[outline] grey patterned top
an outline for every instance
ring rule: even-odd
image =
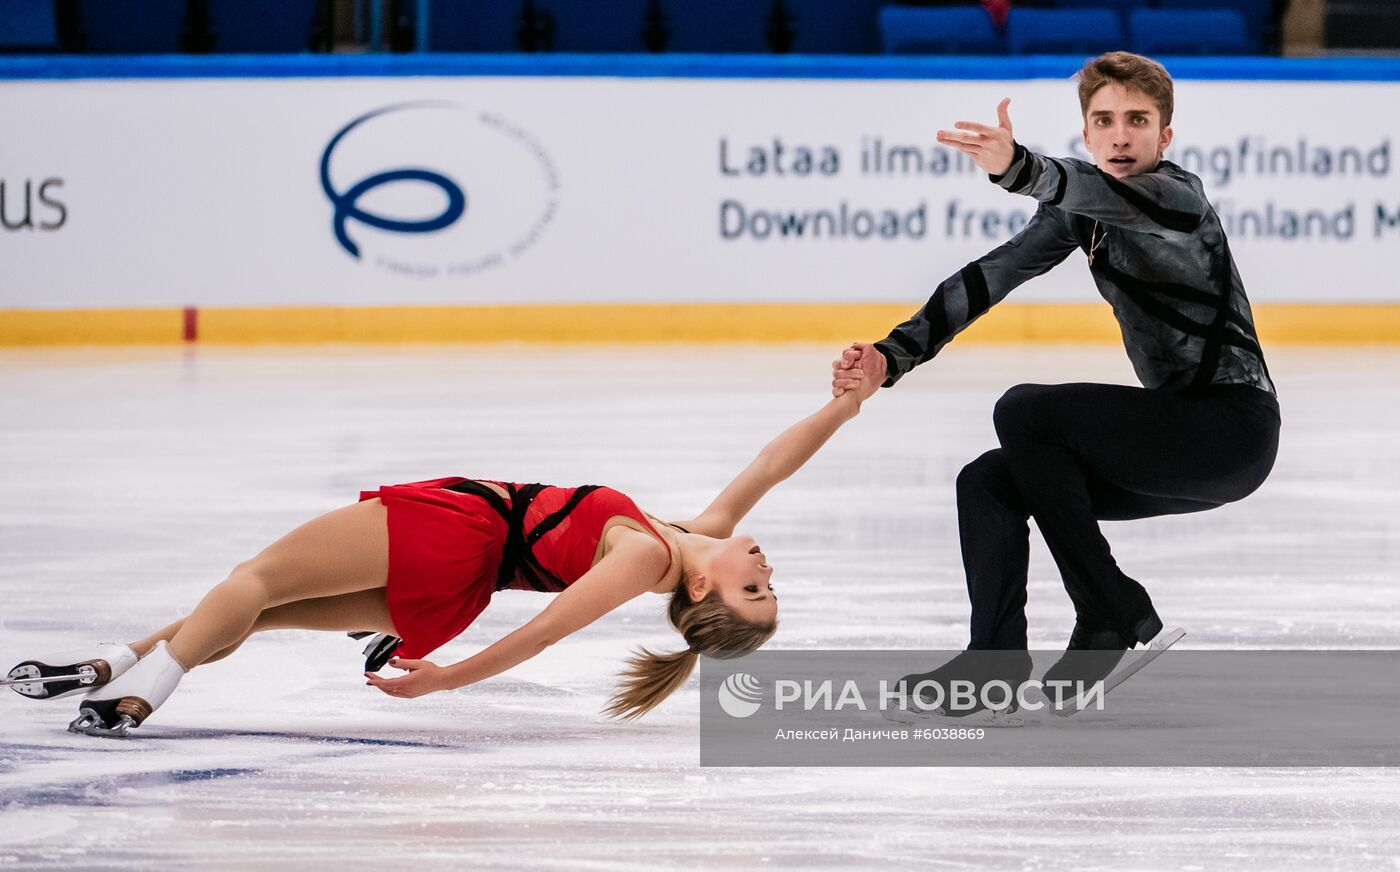
[[[1046,158],[1017,144],[1012,164],[1004,175],[989,178],[1010,192],[1034,197],[1041,204],[1027,226],[1010,240],[943,281],[922,309],[876,344],[889,363],[888,387],[917,365],[932,359],[952,338],[1024,282],[1053,268],[1077,248],[1091,254],[1090,270],[1099,292],[1113,307],[1129,358],[1141,383],[1148,389],[1174,391],[1207,384],[1249,384],[1276,395],[1257,338],[1250,307],[1218,216],[1208,202],[1200,178],[1165,160],[1152,171],[1119,180],[1083,160]]]

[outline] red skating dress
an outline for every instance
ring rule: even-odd
[[[408,659],[422,658],[466,629],[487,605],[493,592],[507,588],[560,592],[590,569],[606,522],[616,516],[632,517],[658,538],[671,554],[669,547],[631,498],[610,488],[591,486],[573,488],[494,482],[511,494],[509,501],[476,480],[453,477],[383,487],[360,493],[360,501],[378,497],[387,508],[389,563],[386,596],[391,619],[402,641],[395,654]]]

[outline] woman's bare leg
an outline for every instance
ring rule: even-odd
[[[129,647],[137,654],[138,658],[143,657],[150,652],[159,641],[170,641],[183,625],[185,618],[175,622],[136,642],[130,643]]]
[[[365,591],[377,591],[382,602],[388,567],[388,541],[386,511],[379,499],[371,499],[333,511],[307,522],[235,568],[228,578],[212,589],[189,616],[137,645],[153,644],[170,630],[169,651],[176,661],[188,667],[207,662],[222,652],[236,648],[253,631],[263,613],[305,600],[329,599]],[[318,606],[282,613],[283,622],[289,614],[313,620]]]
[[[259,614],[252,628],[237,642],[218,651],[197,665],[204,665],[228,657],[254,633],[276,629],[302,629],[340,631],[369,631],[396,634],[389,616],[384,589],[378,588],[348,594],[302,600],[265,610]],[[172,640],[183,625],[184,618],[129,646],[140,656],[144,656],[159,642]]]
[[[264,611],[260,614],[251,631],[236,643],[213,654],[199,665],[205,665],[222,659],[231,654],[254,633],[279,629],[299,629],[341,631],[353,631],[364,630],[397,635],[390,619],[384,589],[378,588],[348,594],[298,601]]]

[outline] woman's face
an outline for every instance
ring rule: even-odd
[[[718,591],[722,601],[748,621],[770,621],[777,618],[777,599],[771,584],[773,570],[754,538],[746,536],[733,536],[720,541],[701,570],[702,578],[693,578],[691,584],[692,598],[699,600],[711,590]]]

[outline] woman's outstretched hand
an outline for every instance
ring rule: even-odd
[[[989,174],[1004,175],[1010,167],[1016,151],[1008,109],[1011,98],[1005,98],[997,105],[998,125],[994,127],[974,122],[960,121],[955,123],[953,131],[939,130],[936,138],[939,143],[951,146],[972,157],[976,164]]]
[[[413,660],[392,658],[388,665],[404,670],[408,673],[400,677],[384,678],[374,673],[365,673],[368,685],[376,687],[388,695],[398,698],[415,698],[439,690],[448,689],[443,674],[443,668],[427,660]]]
[[[832,365],[832,392],[834,397],[839,397],[848,392],[856,393],[858,402],[862,402],[874,394],[888,377],[886,357],[869,343],[855,343],[843,350],[841,356]]]

